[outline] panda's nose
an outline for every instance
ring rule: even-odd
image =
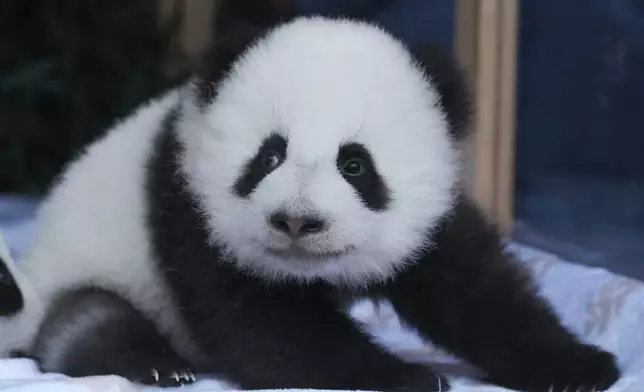
[[[272,214],[269,220],[272,227],[281,232],[285,233],[294,238],[302,237],[306,235],[319,233],[327,229],[327,225],[324,220],[314,217],[306,216],[296,217],[281,213]]]

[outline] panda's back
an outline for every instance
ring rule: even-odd
[[[163,118],[178,101],[179,93],[173,90],[143,106],[109,130],[103,137],[95,141],[74,161],[66,168],[44,202],[38,214],[35,237],[20,265],[46,300],[53,299],[60,290],[77,286],[95,285],[115,291],[128,299],[150,317],[161,322],[161,329],[169,329],[174,316],[168,310],[169,295],[151,256],[145,220],[146,216],[145,184],[147,163]]]

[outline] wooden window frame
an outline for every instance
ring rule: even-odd
[[[472,124],[473,136],[463,147],[466,161],[465,174],[465,188],[496,222],[508,233],[512,229],[514,203],[516,88],[517,40],[518,12],[519,0],[454,0],[454,50],[457,58],[468,74],[473,87],[475,113]]]
[[[187,57],[188,61],[193,62],[197,61],[205,46],[211,36],[213,9],[216,5],[216,0],[159,0],[159,12],[162,19],[168,17],[178,10],[181,18],[179,35],[178,40],[183,53]]]

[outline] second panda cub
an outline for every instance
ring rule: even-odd
[[[547,303],[539,297],[527,272],[505,252],[498,232],[460,190],[457,145],[465,135],[468,106],[462,80],[448,57],[436,50],[411,48],[366,21],[297,16],[290,1],[221,1],[215,44],[201,72],[189,83],[143,107],[108,132],[67,168],[40,212],[38,235],[22,267],[49,301],[39,334],[33,337],[31,352],[45,370],[75,375],[118,374],[135,381],[164,385],[192,381],[187,372],[217,374],[244,389],[297,388],[402,391],[448,391],[448,380],[424,365],[408,363],[379,347],[342,309],[346,302],[359,297],[388,299],[402,319],[425,337],[479,368],[490,382],[527,392],[606,390],[620,374],[613,355],[583,342],[563,327]]]

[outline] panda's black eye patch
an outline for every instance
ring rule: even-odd
[[[243,168],[243,170],[233,186],[233,191],[237,196],[245,198],[249,196],[263,179],[282,164],[286,158],[287,140],[279,134],[274,133],[265,139],[254,156],[247,163]]]
[[[378,172],[370,152],[362,145],[358,143],[350,143],[341,146],[338,155],[336,164],[340,173],[351,186],[356,190],[366,207],[375,211],[381,211],[386,209],[390,201],[390,193],[382,177]]]

